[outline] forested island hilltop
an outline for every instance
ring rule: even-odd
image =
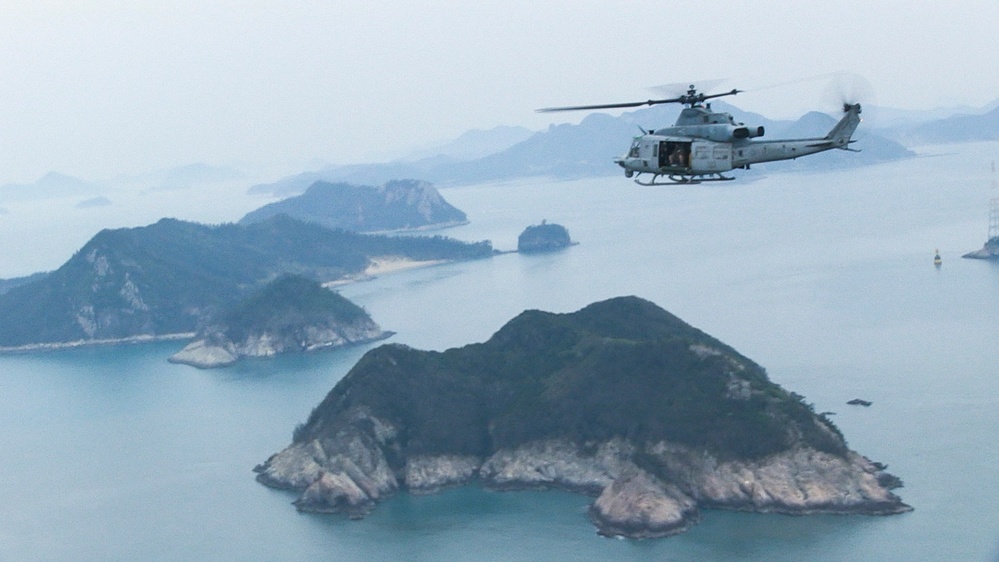
[[[430,183],[416,180],[391,180],[380,186],[356,185],[344,183],[315,182],[302,194],[269,204],[246,215],[239,223],[246,224],[257,222],[280,214],[329,227],[359,232],[371,232],[436,228],[466,224],[467,220],[465,213],[449,204]]]
[[[442,352],[420,351],[401,345],[384,345],[369,351],[295,430],[291,445],[255,468],[260,483],[301,493],[295,504],[301,511],[344,512],[355,518],[366,515],[379,501],[401,490],[428,492],[477,480],[497,489],[561,488],[598,496],[589,511],[601,534],[635,537],[664,536],[681,532],[698,520],[700,507],[797,514],[824,513],[892,514],[912,510],[890,491],[902,483],[884,468],[851,450],[835,425],[796,395],[771,382],[762,368],[723,343],[694,328],[650,302],[634,297],[621,297],[593,304],[569,315],[527,310],[506,324],[488,341]]]
[[[267,357],[279,354],[312,351],[368,342],[390,337],[393,333],[383,331],[362,308],[316,282],[297,275],[283,275],[257,292],[223,311],[198,332],[194,341],[170,358],[171,362],[186,364],[201,368],[224,367],[243,357]]]
[[[489,242],[469,243],[439,236],[394,237],[333,230],[280,215],[264,221],[246,225],[227,224],[212,226],[166,218],[150,226],[100,231],[57,271],[24,280],[0,295],[0,349],[39,345],[60,345],[194,333],[200,323],[284,273],[295,273],[322,282],[358,277],[377,258],[399,258],[415,261],[467,260],[488,257],[496,254]]]
[[[543,220],[541,224],[528,226],[518,237],[518,252],[525,253],[538,253],[559,250],[573,245],[568,231],[564,226]]]

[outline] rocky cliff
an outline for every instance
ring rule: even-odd
[[[304,352],[372,341],[388,337],[391,333],[382,331],[366,312],[343,297],[323,287],[318,283],[301,277],[288,275],[277,279],[258,292],[224,312],[206,328],[202,329],[191,343],[168,360],[172,362],[187,364],[201,368],[224,367],[243,357],[264,357],[293,352]]]
[[[563,488],[596,497],[589,514],[602,534],[645,538],[676,534],[697,521],[702,507],[799,514],[822,513],[892,514],[911,510],[890,489],[901,483],[879,465],[850,450],[836,427],[795,395],[770,382],[761,368],[728,347],[646,301],[629,296],[592,305],[576,313],[560,315],[528,311],[506,325],[487,342],[439,353],[421,352],[397,345],[382,346],[366,354],[296,431],[291,445],[255,468],[258,480],[266,485],[299,491],[298,510],[365,515],[382,499],[400,490],[428,492],[477,480],[497,489]]]

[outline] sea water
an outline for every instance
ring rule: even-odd
[[[898,516],[791,516],[705,511],[702,522],[683,535],[660,540],[616,540],[599,537],[585,515],[590,498],[559,492],[495,492],[472,486],[430,496],[396,495],[363,520],[295,512],[292,494],[256,484],[251,468],[288,444],[293,430],[371,345],[272,360],[246,361],[228,369],[203,371],[165,361],[183,342],[86,348],[0,357],[0,560],[92,560],[125,559],[370,560],[993,560],[999,545],[999,479],[995,479],[999,447],[999,264],[958,258],[986,241],[991,160],[999,150],[999,142],[921,147],[917,158],[864,168],[817,173],[776,173],[728,183],[648,188],[617,178],[564,181],[534,180],[442,189],[445,198],[468,214],[471,224],[442,232],[466,240],[490,239],[498,249],[514,249],[519,232],[543,219],[564,225],[579,244],[559,253],[504,256],[401,272],[340,288],[344,295],[365,307],[384,328],[398,332],[390,341],[435,351],[484,340],[525,308],[567,313],[610,296],[635,295],[652,301],[764,365],[772,379],[833,416],[853,449],[883,463],[906,483],[898,492],[916,511]],[[845,404],[852,397],[871,400],[869,409]],[[944,261],[939,269],[931,263],[937,247]]]

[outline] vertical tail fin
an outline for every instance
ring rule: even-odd
[[[844,104],[845,115],[841,119],[826,136],[825,139],[830,140],[836,148],[846,148],[849,143],[852,135],[861,121],[860,115],[862,107],[858,104]]]

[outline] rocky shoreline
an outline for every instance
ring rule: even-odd
[[[185,364],[199,368],[225,367],[244,357],[271,357],[279,354],[308,352],[376,341],[390,337],[393,333],[382,330],[364,310],[340,295],[323,287],[317,282],[301,276],[286,275],[276,279],[260,290],[216,315],[184,349],[169,358],[169,362]]]
[[[993,238],[986,242],[986,244],[980,249],[963,255],[962,258],[993,260],[999,260],[999,238]]]
[[[292,342],[267,334],[255,335],[238,344],[225,339],[215,338],[204,338],[193,341],[167,360],[172,363],[183,364],[203,369],[224,367],[232,364],[245,357],[269,357],[288,352],[311,352],[353,345],[361,345],[390,338],[395,332],[381,330],[376,327],[369,330],[359,330],[352,332],[342,329],[338,330],[314,328],[307,330],[303,338]]]
[[[707,451],[667,442],[647,443],[640,447],[621,438],[582,446],[564,439],[548,439],[494,452],[486,458],[448,454],[400,458],[399,429],[359,407],[351,413],[351,421],[337,431],[334,438],[295,443],[254,468],[259,482],[268,486],[300,492],[294,506],[302,512],[343,513],[354,519],[364,517],[382,500],[402,490],[412,493],[433,493],[446,488],[477,482],[496,490],[561,489],[597,497],[588,512],[601,535],[639,538],[664,537],[682,532],[700,520],[700,508],[791,514],[847,514],[888,515],[913,510],[890,490],[900,481],[883,471],[884,467],[850,451],[842,457],[803,446],[755,460],[722,460]]]
[[[119,338],[80,340],[69,342],[36,343],[17,346],[0,347],[0,353],[5,354],[30,353],[42,351],[51,351],[76,348],[98,346],[106,346],[126,344],[140,344],[167,341],[174,341],[190,339],[196,335],[193,331],[186,333],[181,333],[157,335],[141,335]]]
[[[299,493],[295,505],[300,511],[343,513],[353,518],[365,517],[383,499],[399,492],[428,493],[473,482],[494,490],[561,489],[594,497],[588,515],[602,535],[638,538],[662,537],[682,532],[698,521],[703,508],[804,515],[816,513],[886,515],[912,510],[891,491],[903,483],[885,467],[850,450],[838,427],[795,394],[768,380],[763,367],[644,299],[622,296],[590,305],[572,314],[525,311],[503,326],[488,341],[438,352],[387,344],[368,351],[294,431],[291,444],[254,468],[259,483]]]

